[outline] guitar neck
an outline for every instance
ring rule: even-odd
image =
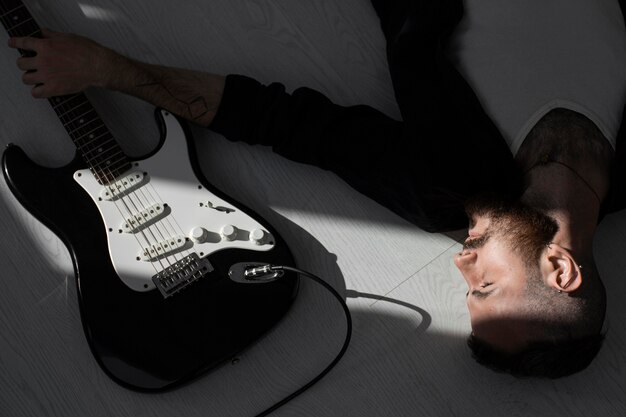
[[[98,181],[102,184],[108,184],[131,167],[130,161],[112,135],[83,92],[69,95],[52,97],[48,99],[50,103],[76,147]],[[42,37],[41,29],[21,0],[0,0],[0,20],[11,37],[22,37],[26,36],[37,37]],[[33,56],[34,52],[20,50],[21,56]]]

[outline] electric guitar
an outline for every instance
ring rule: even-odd
[[[9,145],[3,154],[2,169],[10,190],[27,210],[59,236],[69,249],[73,263],[82,322],[88,343],[97,362],[112,379],[128,388],[149,391],[165,390],[191,380],[238,353],[275,325],[287,311],[297,294],[298,280],[295,276],[259,285],[236,283],[227,276],[231,265],[241,262],[259,262],[293,266],[293,258],[283,239],[260,217],[214,188],[201,173],[193,143],[185,126],[173,115],[158,108],[155,113],[162,137],[157,149],[140,160],[131,160],[122,150],[83,93],[48,99],[77,149],[76,157],[66,167],[52,169],[36,165],[18,146]],[[20,0],[0,0],[0,19],[10,36],[41,36],[40,28]]]

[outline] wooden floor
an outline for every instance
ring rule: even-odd
[[[598,263],[609,293],[608,338],[596,361],[582,373],[557,381],[521,380],[491,372],[474,363],[464,342],[470,327],[464,300],[466,287],[451,258],[461,247],[452,237],[424,232],[352,190],[332,174],[278,158],[267,149],[231,143],[207,130],[193,128],[206,175],[216,186],[255,210],[272,223],[289,243],[300,267],[320,275],[345,295],[354,319],[354,337],[346,356],[324,380],[274,414],[280,416],[626,416],[626,269],[626,212],[604,219],[594,245]],[[327,293],[306,281],[295,304],[285,320],[232,363],[228,363],[187,386],[165,394],[148,395],[129,391],[113,383],[99,368],[89,351],[81,325],[69,252],[55,236],[20,207],[2,180],[0,206],[0,416],[93,416],[252,416],[279,400],[317,374],[335,355],[343,341],[344,323],[341,310]],[[27,4],[43,26],[84,34],[140,60],[219,73],[246,73],[264,82],[281,81],[291,90],[302,85],[316,88],[342,104],[370,104],[393,116],[398,116],[387,71],[383,41],[374,12],[367,0],[266,1],[262,0],[190,0],[177,2],[161,0],[26,0]],[[32,99],[15,66],[15,51],[0,47],[0,142],[18,144],[38,163],[60,167],[73,157],[73,146],[46,102]],[[115,93],[89,91],[90,98],[128,152],[140,156],[156,146],[158,135],[150,105]]]

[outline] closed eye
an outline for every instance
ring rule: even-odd
[[[485,292],[473,291],[472,294],[475,298],[481,299],[485,299],[490,295],[494,292],[493,291]]]
[[[491,290],[487,292],[482,292],[477,289],[473,290],[466,293],[466,297],[470,295],[470,294],[475,297],[481,299],[487,298],[495,289]],[[483,289],[488,287],[492,285],[493,283],[488,282],[480,285],[480,288]]]
[[[496,289],[492,289],[492,290],[485,292],[480,291],[478,290],[474,290],[471,292],[472,296],[473,296],[479,299],[484,299],[491,295],[495,290]],[[492,285],[492,283],[483,283],[485,284],[481,284],[480,288],[483,289],[488,287]]]

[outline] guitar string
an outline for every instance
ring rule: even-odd
[[[171,236],[175,238],[178,232],[181,237],[186,242],[188,241],[186,236],[181,227],[175,215],[172,215],[164,217],[167,223],[166,228],[168,224],[171,231]],[[140,189],[145,198],[145,192],[147,192],[149,196],[153,201],[157,201],[164,202],[156,188],[152,183],[153,182],[148,182],[145,187],[141,187]],[[174,253],[175,259],[179,252],[183,259],[188,256],[194,252],[193,245],[189,248]],[[194,259],[193,264],[196,267],[198,265]],[[153,193],[156,194],[157,198],[154,197]],[[185,244],[187,243],[183,243],[183,249]],[[172,208],[169,209],[173,210]]]
[[[5,8],[8,7],[3,4],[5,3],[0,3],[0,13],[3,13],[0,15],[0,19],[2,19],[4,27],[6,28],[7,26],[6,22],[4,22],[4,18],[13,13],[21,9],[26,9],[26,6],[21,2],[17,2],[21,4],[9,10]],[[11,29],[7,29],[8,32]]]
[[[173,214],[165,216],[162,220],[158,220],[155,224],[148,226],[148,229],[155,238],[152,228],[156,228],[157,232],[161,236],[161,240],[156,242],[145,250],[149,250],[156,246],[160,247],[163,253],[161,256],[157,254],[156,258],[162,259],[166,259],[169,266],[173,266],[169,258],[174,257],[175,263],[182,260],[193,252],[191,249],[174,250],[168,254],[166,246],[170,245],[170,240],[178,240],[183,239],[183,243],[182,247],[186,246],[187,239],[185,235]],[[152,203],[161,204],[165,207],[166,202],[162,199],[153,184],[149,181],[144,185],[140,186],[136,191],[129,192],[127,195],[135,207],[136,207],[131,197],[135,196],[144,210],[150,208]],[[171,221],[173,219],[178,227],[178,231]],[[113,172],[109,171],[109,176],[114,177]],[[157,196],[156,199],[150,189],[152,189]],[[163,225],[165,232],[161,229],[160,225]]]
[[[22,4],[8,11],[7,12],[4,6],[2,8],[2,15],[0,19],[5,27],[10,36],[15,36],[10,32],[14,32],[16,28],[26,23],[33,22],[33,26],[35,26],[36,30],[25,36],[31,36],[35,34],[40,33],[40,29],[29,14],[28,11],[23,4]],[[26,19],[19,22],[12,26],[7,22],[8,15],[22,9],[23,7],[26,11]],[[125,201],[122,200],[128,214],[132,216],[131,211]],[[124,214],[117,203],[115,205],[122,218],[124,218]],[[142,231],[142,235],[149,247],[150,245],[150,241]],[[63,111],[63,115],[72,114],[73,116],[73,109],[70,111]],[[67,127],[74,119],[68,123],[69,122],[63,122],[63,118],[61,118],[62,123]],[[135,238],[140,247],[143,246],[136,235]],[[15,14],[13,21],[19,20],[19,15]],[[88,159],[83,151],[82,153],[84,158]],[[94,166],[90,161],[86,161],[90,165]],[[67,131],[72,136],[73,131]],[[85,134],[78,137],[83,138]],[[159,261],[159,262],[163,268],[163,264]],[[156,267],[152,265],[155,270],[156,272]],[[78,95],[74,95],[72,98],[76,97]],[[61,104],[65,104],[64,100]],[[77,118],[82,116],[77,116]],[[32,28],[27,30],[31,30]]]
[[[146,257],[152,262],[157,259],[166,259],[167,263],[172,266],[170,257],[174,257],[175,263],[183,259],[177,254],[181,252],[175,249],[170,254],[167,248],[171,243],[170,239],[180,240],[180,236],[176,236],[176,229],[171,225],[170,216],[165,216],[166,221],[163,225],[165,228],[165,232],[159,227],[162,223],[161,219],[152,225],[146,227],[154,239],[154,244],[147,239],[147,247],[141,248]],[[156,204],[161,204],[165,207],[165,202],[161,199],[156,199],[148,192],[149,196],[146,196],[146,190],[145,186],[140,186],[137,190],[125,194],[122,199],[128,198],[130,202],[138,213],[147,211],[152,207],[151,203]],[[98,155],[92,158],[86,155],[85,157],[94,169],[102,170],[101,166],[102,160],[95,164],[92,162],[99,159]],[[104,165],[108,167],[106,175],[112,178],[116,177],[108,165]],[[82,116],[94,111],[96,117],[95,109],[91,108],[80,116],[76,116],[73,120],[79,119]],[[68,113],[72,113],[82,105],[82,104],[71,109]],[[87,152],[93,154],[95,147],[91,147]],[[156,237],[153,229],[156,229],[158,235],[160,235],[160,239]],[[119,148],[119,145],[112,139],[113,143]],[[93,143],[88,143],[84,145],[89,147]],[[99,153],[103,148],[97,147]],[[150,255],[156,250],[155,256]],[[117,162],[124,162],[124,158]],[[125,155],[120,149],[120,154]],[[162,253],[159,255],[159,247]],[[138,203],[133,200],[134,196]],[[180,235],[184,235],[181,230]],[[137,207],[140,206],[141,210]]]
[[[23,3],[18,6],[12,9],[2,13],[2,14],[0,17],[1,18],[3,18],[9,14],[10,14],[22,8],[25,8],[25,6]],[[4,7],[3,5],[0,9],[1,9]]]
[[[123,199],[114,199],[113,202],[122,219],[127,218],[129,222],[132,217],[133,219],[133,213],[129,206]],[[143,246],[139,238],[139,236],[143,237],[148,247],[150,244],[150,239],[146,235],[142,229],[139,234],[133,232],[132,234],[140,248]],[[71,98],[64,100],[57,98],[58,102],[57,106],[53,106],[55,110],[60,107],[63,112],[63,105],[74,98],[81,96],[79,94],[71,95]],[[77,145],[83,156],[87,163],[93,171],[93,167],[88,158],[83,150],[83,146],[77,143]],[[122,203],[127,213],[125,216],[124,212],[118,203],[118,200]],[[156,270],[154,271],[158,273],[158,270],[154,264],[151,266]],[[162,268],[165,268],[163,264],[160,262]],[[61,115],[61,120],[64,125],[63,120]],[[109,184],[103,184],[105,187]],[[65,115],[65,112],[62,113]],[[97,179],[97,173],[96,176]]]
[[[167,252],[162,242],[167,242],[167,239],[172,238],[177,238],[176,233],[177,227],[181,237],[187,241],[182,229],[175,216],[165,216],[166,223],[164,228],[168,229],[168,223],[169,225],[169,229],[174,232],[170,233],[168,230],[168,237],[166,237],[158,226],[162,221],[157,222],[156,227],[162,238],[161,242],[157,242],[164,253]],[[148,202],[155,201],[165,203],[154,186],[149,182],[146,186],[142,186],[137,190],[141,192],[143,200]],[[169,255],[165,256],[171,267],[168,257],[172,256],[178,261],[178,256],[182,257],[180,260],[192,253],[194,251],[190,248],[179,251],[175,251]],[[136,196],[142,207],[146,208],[146,203],[142,202],[141,203],[142,197],[138,195],[136,191],[134,191],[128,194],[134,207],[137,208],[137,206],[132,199],[132,195],[137,194]],[[109,168],[108,175],[111,177],[116,177]],[[192,265],[197,267],[198,263],[194,260]],[[158,198],[154,198],[154,194],[149,190],[152,189]],[[152,231],[150,226],[149,230],[154,238],[156,239]],[[176,226],[172,224],[171,220],[173,220]],[[148,198],[146,195],[146,190],[148,194]],[[148,244],[150,244],[149,240],[147,239]]]
[[[160,257],[166,258],[171,267],[170,257],[174,257],[175,263],[182,260],[193,252],[191,249],[184,249],[187,241],[185,234],[173,214],[166,215],[163,219],[148,227],[151,230],[154,226],[162,239],[156,243],[161,249],[163,253]],[[140,204],[144,210],[151,207],[151,203],[161,204],[165,207],[167,203],[160,196],[152,182],[148,181],[146,184],[127,194],[130,199],[134,196],[139,200]],[[171,240],[179,240],[183,239],[182,250],[175,249],[168,254],[167,246],[171,243]],[[157,196],[156,199],[150,189],[152,189]],[[165,232],[158,226],[163,225]],[[172,218],[177,227],[172,224]],[[112,172],[108,172],[112,176],[114,176]]]
[[[126,223],[130,229],[132,226],[131,220],[135,218],[133,212],[123,197],[121,198],[115,198],[115,195],[112,201],[120,214],[122,220],[126,219]],[[138,236],[142,236],[146,244],[145,246],[151,246],[150,239],[145,232],[145,228],[143,228],[138,230],[139,233],[134,233],[130,230],[129,232],[135,239],[140,248],[143,248],[144,246],[141,242]],[[107,187],[111,184],[108,180],[105,173],[105,179],[103,182],[103,187]],[[127,213],[126,216],[123,212],[118,201],[122,203]],[[158,274],[158,270],[153,262],[151,265]],[[159,261],[160,266],[161,264],[161,268],[166,268],[160,260]],[[115,179],[111,172],[109,172],[111,178]],[[135,208],[135,212],[139,211],[133,203],[133,205]],[[154,240],[156,240],[153,233],[151,233]],[[118,230],[122,233],[122,228]],[[101,178],[104,176],[100,175],[98,176]]]
[[[155,241],[156,245],[152,245],[142,229],[142,234],[149,248],[144,249],[149,250],[157,245],[161,248],[164,253],[167,252],[163,246],[163,242],[166,242],[168,238],[164,235],[162,231],[158,226],[161,221],[156,222],[156,228],[158,232],[162,238],[161,242],[156,241],[157,239],[152,230],[152,225],[147,228]],[[5,29],[8,25],[5,19],[10,14],[20,9],[25,8],[23,4],[7,12],[4,12],[0,18],[2,20],[5,27]],[[74,107],[68,111],[64,111],[64,115],[67,114],[71,114],[75,117],[70,121],[65,123],[69,124],[75,121],[75,120],[84,116],[88,113],[95,109],[92,108],[83,114],[76,116],[73,113]],[[174,239],[177,238],[176,233],[176,227],[173,226],[170,220],[170,216],[166,216],[167,222],[169,225],[169,229],[175,233],[166,232],[169,236],[171,234]],[[13,30],[17,27],[27,22],[33,21],[32,17],[25,16],[28,18],[7,29],[9,32]],[[177,260],[177,254],[183,252],[191,253],[191,249],[180,251],[175,250],[173,254],[164,257],[166,258],[172,256]],[[130,217],[134,215],[133,214],[123,196],[121,199]],[[92,166],[94,169],[98,169],[97,164],[94,167],[93,159],[89,160],[90,159],[83,151],[83,157],[88,160],[88,164]],[[181,229],[179,224],[175,217],[174,218],[177,227],[181,233],[181,237],[185,238],[184,234]],[[139,201],[142,208],[146,209],[145,204],[140,196],[136,196]],[[133,200],[131,195],[129,195],[130,202],[137,211],[137,206]],[[139,188],[141,190],[144,200],[149,200],[146,196],[144,192],[144,188],[143,186]],[[111,178],[115,178],[112,171],[107,167],[108,174]],[[124,217],[124,215],[122,211],[116,203],[116,207],[121,216]],[[30,36],[40,31],[38,28],[36,31],[26,36]],[[149,183],[149,185],[155,192],[158,195],[153,185]],[[155,200],[149,190],[147,190],[150,195],[153,201]],[[136,238],[138,245],[143,246],[140,241]],[[123,158],[115,162],[117,163],[122,162]],[[163,268],[163,264],[159,258],[158,260]],[[164,228],[168,229],[167,223]],[[81,128],[81,127],[74,129],[77,130]],[[84,133],[80,138],[84,137]],[[131,192],[133,193],[128,194],[135,194],[135,192]],[[81,106],[79,104],[76,108]],[[97,131],[97,128],[93,129]],[[170,265],[169,259],[167,259]],[[93,150],[89,151],[90,152],[94,151]],[[68,101],[72,99],[68,99]],[[72,132],[68,132],[71,134]],[[61,103],[64,104],[65,102]]]
[[[89,166],[94,170],[102,174],[95,174],[101,178],[102,178],[104,173],[103,187],[108,187],[114,198],[112,202],[120,201],[125,207],[127,212],[127,216],[126,216],[119,210],[123,220],[126,217],[126,223],[129,229],[129,233],[136,235],[136,232],[132,232],[132,222],[139,222],[136,216],[141,214],[142,210],[140,210],[134,200],[130,197],[127,201],[124,195],[117,197],[113,194],[117,191],[115,186],[112,191],[110,186],[115,183],[117,179],[112,170],[108,167],[104,170],[96,164],[92,163],[99,158],[97,157],[92,158],[88,156],[89,153],[93,153],[96,147],[92,147],[83,144],[78,146],[82,150],[83,157]],[[138,225],[140,232],[146,243],[145,248],[137,238],[137,241],[142,251],[150,251],[150,248],[158,246],[158,239],[155,235],[153,230],[149,227],[144,227]],[[163,269],[165,267],[161,259],[156,259]],[[147,236],[146,231],[150,234],[153,241]],[[102,126],[108,131],[108,130],[102,121]],[[79,140],[82,140],[83,136],[79,136]],[[131,209],[128,203],[132,206],[134,210]],[[77,131],[81,128],[76,128],[75,131]],[[147,209],[144,205],[143,210]]]
[[[157,238],[152,225],[141,229],[146,245],[142,245],[140,241],[138,241],[141,251],[149,260],[157,272],[159,271],[154,266],[154,262],[158,261],[162,268],[165,269],[163,262],[163,258],[169,266],[173,266],[169,255],[165,255],[166,251],[164,246],[169,238],[170,232],[165,236],[157,221],[156,228],[157,232],[161,237],[161,239]],[[124,216],[121,210],[118,210],[122,216],[133,221],[137,220],[136,215],[142,211],[138,206],[141,206],[144,212],[148,210],[151,206],[146,206],[146,202],[151,203],[144,193],[143,198],[134,192],[133,192],[119,198],[124,205],[129,216]],[[103,162],[94,163],[94,160],[99,160],[100,156],[91,157],[88,155],[94,153],[96,150],[101,151],[98,142],[94,147],[95,139],[89,142],[80,144],[83,151],[83,156],[87,163],[95,170],[104,173],[104,175],[110,177],[115,183],[116,176],[108,166],[105,171],[100,166]],[[75,116],[81,105],[90,104],[85,102],[80,105],[73,107],[65,111],[65,104],[73,99],[69,98],[56,106],[63,107],[63,116],[69,115],[73,120],[64,124],[68,125],[80,118],[83,115]],[[86,135],[82,134],[79,140],[83,142]],[[148,231],[152,238],[151,240],[144,231],[144,230]],[[174,253],[174,261],[178,262],[178,258]],[[129,203],[133,206],[134,212],[129,208]],[[163,255],[157,254],[160,247]],[[84,115],[92,111],[93,108],[82,114]],[[74,129],[74,132],[78,132],[80,127]],[[119,147],[112,137],[111,141]],[[133,198],[133,194],[139,202],[137,203]],[[156,256],[150,255],[156,250]],[[143,192],[143,186],[139,188]],[[119,161],[124,162],[123,159]],[[159,202],[154,199],[151,200],[155,201]],[[109,133],[107,128],[107,133]]]
[[[40,33],[40,29],[34,20],[28,15],[30,14],[23,3],[18,6],[8,11],[6,10],[4,5],[1,5],[0,12],[2,12],[0,19],[5,27],[10,36],[15,36],[12,33],[16,28],[24,23],[32,21],[37,30],[25,36],[31,36],[35,34]],[[22,9],[25,9],[27,19],[17,23],[16,25],[11,26],[7,21],[8,15]],[[57,106],[52,105],[54,109],[60,106],[62,107],[68,101],[79,96],[76,93],[65,100],[58,98],[58,102]],[[73,114],[73,109],[67,111],[63,108],[62,110],[63,116],[60,117],[64,126],[69,127],[69,123],[63,121],[63,117],[68,114]],[[94,169],[92,162],[88,160],[89,159],[82,150],[82,146],[78,145],[84,158],[87,159],[86,163],[92,166],[92,169]],[[117,203],[114,204],[122,219],[125,217],[123,211]],[[150,246],[150,240],[141,229],[141,234],[147,244],[146,246]],[[131,210],[122,198],[126,211],[128,212],[129,218],[133,216]],[[133,234],[139,246],[143,246],[137,235]],[[13,20],[19,20],[19,15],[16,14]],[[79,136],[79,140],[82,140],[86,134]],[[73,132],[68,130],[71,138]],[[154,269],[158,272],[157,268],[151,263]],[[159,261],[162,268],[164,268],[163,264]]]
[[[156,254],[155,259],[162,258],[166,260],[171,267],[170,257],[174,257],[175,263],[183,259],[184,257],[178,258],[180,252],[175,249],[168,254],[167,248],[171,240],[181,239],[176,235],[176,231],[172,228],[170,220],[171,215],[165,214],[162,220],[157,220],[154,224],[147,227],[150,231],[154,227],[162,239],[150,247],[145,249],[149,251],[154,247],[158,246],[162,250],[162,255]],[[147,187],[153,187],[149,181],[135,190],[128,193],[127,195],[132,201],[132,197],[135,196],[145,211],[153,205],[151,203],[163,205],[164,211],[167,203],[163,200],[159,198],[155,199],[151,192]],[[164,226],[165,232],[158,226]],[[184,236],[182,232],[178,235]]]
[[[185,235],[182,231],[182,229],[176,217],[177,216],[172,216],[172,219],[175,224],[175,226],[171,225],[171,222],[170,225],[175,231],[177,227],[180,232],[181,232],[181,235],[185,237]],[[156,188],[150,182],[149,185],[157,196],[159,200],[163,200],[162,199],[159,193]],[[193,242],[190,248],[182,251],[188,253],[184,256],[186,257],[196,251],[192,250],[193,246]],[[195,260],[193,262],[193,266],[197,266],[197,264]],[[168,220],[169,222],[169,218],[168,216]]]
[[[156,228],[161,237],[161,242],[155,242],[159,245],[163,253],[167,253],[167,249],[163,246],[168,244],[167,240],[172,239],[176,240],[181,238],[187,240],[185,234],[177,220],[175,215],[169,215],[156,223]],[[135,196],[144,210],[150,207],[150,203],[157,202],[165,205],[166,203],[162,198],[152,183],[148,182],[145,186],[141,186],[135,191],[128,193],[129,197]],[[192,253],[192,249],[175,250],[167,256],[173,256],[176,261],[182,260],[186,256]],[[162,222],[165,229],[165,234],[158,226]],[[109,171],[110,176],[114,176],[112,172]],[[157,195],[157,198],[154,197],[153,192]],[[172,220],[177,225],[172,224]],[[183,248],[187,243],[183,243]],[[180,260],[177,256],[181,256]]]
[[[192,249],[191,248],[189,249],[183,250],[180,256],[182,256],[181,260],[193,253]],[[155,188],[151,183],[149,183],[145,186],[152,188],[159,198],[157,199],[156,200],[159,201],[163,202]],[[194,259],[192,259],[189,263],[192,267],[197,268],[199,268],[199,263]],[[197,270],[191,275],[196,279],[201,277],[202,276],[202,272],[198,270]],[[180,229],[180,227],[177,222],[175,217],[171,216],[167,216],[166,218],[168,223],[170,223],[170,227],[174,228],[173,227],[170,222],[170,217],[173,217],[179,228]],[[177,253],[172,254],[174,255],[167,255],[170,256],[174,256],[174,259],[177,259]],[[152,195],[148,189],[148,192],[153,200],[155,200]],[[185,238],[183,232],[182,234],[182,230],[179,231],[181,231],[181,235]],[[171,235],[175,237],[176,233],[175,232]],[[145,188],[142,185],[141,189]],[[177,272],[176,275],[179,275],[179,272]],[[184,256],[182,255],[186,252]]]

